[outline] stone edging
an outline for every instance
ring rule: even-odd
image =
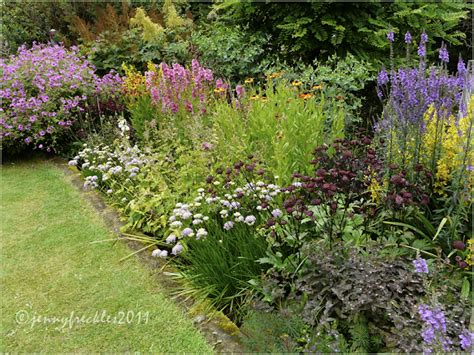
[[[211,318],[208,313],[193,307],[195,302],[189,298],[177,296],[173,296],[173,299],[177,301],[180,307],[184,307],[188,314],[193,316],[193,323],[202,333],[209,344],[213,346],[214,350],[218,353],[243,353],[243,349],[238,340],[238,336],[239,331],[238,327],[221,312],[216,312]],[[105,222],[109,229],[113,231],[118,240],[124,241],[132,251],[137,251],[143,248],[143,244],[123,238],[120,238],[121,234],[121,229],[124,225],[117,211],[106,205],[99,191],[85,191],[83,188],[84,181],[77,168],[68,166],[66,161],[60,158],[56,157],[49,160],[64,173],[67,178],[88,202]],[[134,255],[155,274],[157,280],[163,287],[163,292],[171,296],[171,289],[178,283],[170,277],[167,273],[174,271],[168,266],[163,267],[163,263],[157,258],[152,257],[150,253],[145,250]]]

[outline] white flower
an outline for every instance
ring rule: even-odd
[[[157,257],[166,258],[168,256],[168,252],[165,250],[155,249],[154,251],[153,249],[152,255],[153,257]]]
[[[221,216],[226,215],[228,215],[228,211],[224,209],[225,210],[222,210],[219,212]]]
[[[208,235],[207,231],[203,228],[202,228],[198,229],[198,230],[196,234],[196,238],[199,239],[202,237],[204,237]]]
[[[176,236],[174,234],[170,234],[166,239],[166,243],[169,244],[171,244],[175,242],[176,240]]]
[[[256,217],[252,215],[248,215],[250,216],[246,216],[244,221],[246,224],[251,226],[252,225],[256,222]]]
[[[192,213],[188,211],[184,210],[186,211],[182,211],[181,213],[181,217],[185,220],[188,219],[192,217]]]
[[[225,223],[223,227],[225,230],[229,230],[233,228],[234,224],[232,221],[229,221]]]
[[[177,203],[176,206],[176,208],[179,208],[177,209],[182,208],[183,204],[181,203]]]
[[[170,228],[172,229],[176,229],[181,227],[182,226],[182,222],[178,221],[174,221],[170,224]]]
[[[204,216],[203,215],[199,213],[200,214],[196,214],[195,213],[194,218],[199,219],[200,219]]]
[[[263,210],[262,209],[262,207],[260,205],[255,208],[259,211]]]
[[[292,185],[296,187],[301,187],[302,185],[302,183],[300,182],[293,182]]]
[[[204,193],[205,189],[204,191],[204,188],[200,188],[196,191],[199,193]]]
[[[172,249],[171,253],[174,255],[177,255],[181,253],[183,249],[183,246],[179,243],[177,243]]]
[[[128,201],[127,200],[126,196],[125,198],[124,196],[121,201],[124,202]]]
[[[219,181],[215,181],[212,183],[216,186],[220,185],[220,182]]]
[[[173,215],[169,217],[168,221],[170,222],[174,222],[176,220],[176,216]]]
[[[195,202],[199,202],[204,198],[202,196],[199,196],[195,198],[194,200]]]
[[[77,162],[78,163],[76,160],[72,160],[68,162],[68,165],[71,166],[77,166]]]
[[[209,219],[209,217],[208,216],[204,216],[202,219],[205,221],[208,221]]]
[[[282,211],[279,209],[274,209],[271,213],[274,218],[278,218],[279,217],[282,215]]]
[[[90,166],[90,163],[88,162],[86,162],[82,164],[82,169],[85,169]]]
[[[192,225],[197,225],[202,223],[203,221],[200,219],[194,219],[192,223],[194,224]]]
[[[238,222],[243,222],[244,221],[244,217],[243,216],[239,216],[235,218],[235,221]]]
[[[112,194],[113,192],[113,190],[111,189],[109,189],[105,192],[108,194]]]

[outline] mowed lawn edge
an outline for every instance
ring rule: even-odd
[[[164,295],[152,273],[135,258],[119,261],[131,252],[126,245],[119,243],[90,243],[112,237],[111,233],[89,204],[67,179],[62,171],[51,162],[36,159],[14,163],[5,163],[1,166],[0,181],[1,310],[1,352],[137,352],[193,352],[208,353],[213,351],[181,309]]]

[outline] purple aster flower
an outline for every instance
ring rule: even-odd
[[[43,130],[42,130],[39,132],[40,136],[44,136],[45,135],[45,131]]]
[[[409,31],[407,31],[405,35],[405,43],[409,44],[410,42],[411,44],[412,38],[412,37]]]
[[[31,137],[26,137],[28,138],[25,138],[24,142],[27,144],[31,143],[32,140]]]
[[[393,43],[394,41],[394,33],[395,32],[391,31],[387,33],[387,39],[391,42]]]
[[[422,258],[418,257],[418,258],[412,261],[413,264],[417,273],[429,273],[429,272],[426,260]]]
[[[443,43],[440,49],[439,50],[439,59],[444,63],[448,63],[449,61],[449,55],[448,51],[446,47]]]
[[[21,124],[19,124],[17,128],[19,131],[23,131],[24,130],[24,126]]]
[[[378,75],[377,80],[378,85],[381,86],[387,84],[389,81],[388,73],[386,72],[385,68],[382,67],[382,68]]]

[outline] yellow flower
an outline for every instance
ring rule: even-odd
[[[302,81],[296,80],[292,82],[291,85],[297,87],[301,86],[303,83],[301,82]]]
[[[214,91],[216,93],[221,93],[225,92],[225,89],[221,87],[222,88],[215,88]]]
[[[321,90],[322,89],[322,85],[315,85],[311,88],[314,90]]]
[[[255,81],[254,80],[253,78],[248,78],[244,81],[246,85],[247,84],[251,84]]]
[[[269,80],[270,79],[273,79],[281,77],[283,74],[283,72],[274,72],[276,73],[272,73],[268,75]]]
[[[297,95],[300,96],[298,97],[304,100],[311,99],[309,98],[313,97],[313,94],[309,93],[304,93]]]
[[[258,100],[260,98],[259,95],[254,95],[250,97],[250,100]]]

